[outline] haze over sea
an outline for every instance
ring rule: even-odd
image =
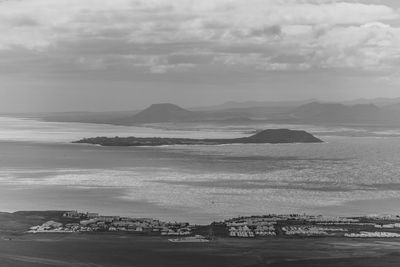
[[[262,123],[252,123],[245,125],[192,125],[188,124],[174,125],[167,128],[114,126],[97,124],[44,122],[28,119],[0,117],[0,179],[1,211],[63,209],[75,209],[112,215],[116,214],[203,223],[239,215],[252,215],[270,213],[304,213],[335,215],[347,215],[399,213],[398,205],[400,198],[400,129],[369,129],[346,127],[319,127],[307,125],[274,125]],[[287,144],[200,146],[126,147],[103,147],[69,143],[84,137],[105,136],[159,136],[200,138],[215,137],[227,138],[246,136],[256,129],[281,128],[302,129],[310,132],[326,142],[321,144]]]

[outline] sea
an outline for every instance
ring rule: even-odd
[[[278,125],[261,122],[249,122],[241,124],[184,124],[150,125],[139,127],[81,123],[52,122],[12,117],[0,117],[0,211],[11,212],[21,210],[72,210],[96,212],[107,215],[122,215],[143,218],[155,218],[168,221],[182,221],[200,224],[223,220],[235,216],[296,213],[319,214],[331,216],[352,216],[378,214],[400,214],[400,129],[359,126]],[[104,136],[173,137],[206,138],[230,138],[247,136],[260,129],[285,128],[305,130],[322,139],[325,143],[307,144],[243,144],[210,146],[204,145],[179,145],[156,147],[107,147],[70,143],[85,137]]]

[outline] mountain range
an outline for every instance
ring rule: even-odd
[[[323,124],[354,124],[392,126],[400,126],[400,102],[378,99],[377,104],[371,103],[364,103],[364,100],[352,101],[356,104],[332,103],[313,101],[307,103],[303,102],[241,102],[243,103],[233,102],[225,103],[219,107],[215,106],[207,108],[200,108],[186,109],[174,104],[166,103],[154,104],[143,110],[139,111],[97,112],[72,112],[50,113],[39,113],[19,116],[24,117],[31,117],[47,121],[68,122],[102,123],[106,124],[123,125],[132,125],[162,123],[201,122],[224,123],[240,123],[252,121],[264,121],[274,123],[292,123]]]
[[[348,106],[343,104],[331,103],[325,103],[313,102],[308,104],[300,106],[292,111],[291,115],[292,117],[302,122],[317,123],[376,123],[383,122],[385,117],[382,109],[373,104],[359,104]]]

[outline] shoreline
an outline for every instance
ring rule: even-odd
[[[45,266],[137,266],[141,267],[150,266],[158,267],[173,266],[184,266],[201,267],[206,266],[233,267],[322,266],[361,266],[365,267],[380,266],[396,266],[400,260],[400,254],[398,250],[400,243],[400,239],[392,240],[356,240],[350,239],[345,241],[335,238],[322,238],[286,239],[282,238],[270,239],[242,239],[220,238],[210,242],[186,243],[177,243],[169,242],[167,238],[135,235],[107,234],[96,233],[92,234],[69,235],[63,234],[42,234],[17,236],[12,240],[0,239],[0,265],[9,267],[26,266],[40,267]]]

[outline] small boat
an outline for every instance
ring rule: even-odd
[[[185,237],[173,239],[168,239],[168,241],[176,243],[192,243],[205,242],[209,242],[209,240],[204,237],[200,235],[194,235],[196,236]]]

